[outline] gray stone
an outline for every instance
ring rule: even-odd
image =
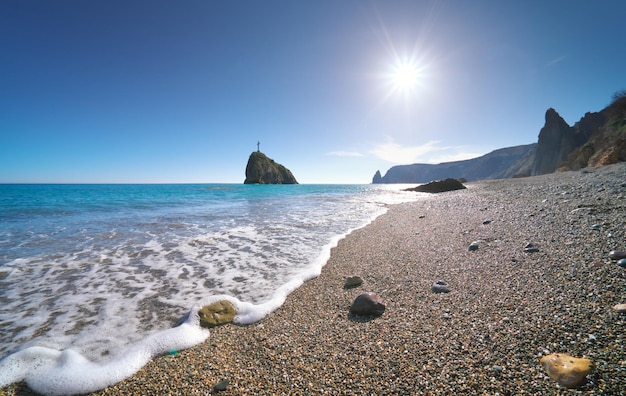
[[[357,276],[349,276],[351,277],[347,277],[344,284],[344,288],[348,289],[351,288],[357,287],[363,284],[363,280],[361,277]]]
[[[219,392],[227,390],[229,383],[229,379],[224,379],[216,384],[213,388],[213,392]]]
[[[618,250],[614,250],[609,253],[609,258],[612,260],[619,260],[625,258],[626,258],[626,251]]]
[[[444,281],[439,280],[432,285],[431,290],[435,293],[449,293],[450,291],[450,289],[449,289]]]

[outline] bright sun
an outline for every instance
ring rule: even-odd
[[[420,74],[420,70],[414,64],[410,63],[402,63],[395,67],[392,73],[393,77],[393,81],[396,89],[406,90],[411,88],[416,85],[419,81]]]

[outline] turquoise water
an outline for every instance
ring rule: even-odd
[[[384,212],[387,204],[417,199],[415,194],[400,191],[401,186],[379,185],[253,185],[231,184],[113,185],[18,185],[0,185],[0,357],[29,347],[40,346],[60,351],[70,349],[93,361],[112,359],[133,344],[172,326],[194,306],[214,296],[229,296],[242,307],[239,323],[253,323],[281,305],[285,296],[304,281],[316,275],[327,260],[330,249],[345,234],[364,225]]]

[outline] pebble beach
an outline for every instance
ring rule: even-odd
[[[247,326],[229,324],[212,329],[209,339],[196,347],[154,359],[133,376],[94,395],[318,395],[382,395],[386,394],[445,395],[620,395],[626,388],[626,314],[615,311],[614,305],[626,303],[626,270],[608,257],[611,250],[626,250],[626,163],[526,178],[467,183],[468,189],[432,195],[418,201],[391,206],[386,214],[341,240],[319,276],[291,293],[282,307],[261,321]],[[592,360],[593,370],[579,389],[564,389],[549,377],[538,361],[549,353],[564,353]],[[377,317],[349,315],[350,304],[363,292],[376,292],[386,303],[385,313]],[[17,384],[0,390],[0,395],[32,395],[24,384]],[[363,285],[344,289],[346,277],[361,276]],[[441,280],[451,292],[434,294],[431,286]]]

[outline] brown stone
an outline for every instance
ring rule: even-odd
[[[540,361],[550,377],[560,385],[569,388],[575,388],[581,385],[585,382],[587,376],[591,369],[591,360],[584,358],[579,358],[573,357],[567,354],[555,353],[543,357]]]
[[[384,302],[381,297],[374,293],[368,292],[370,293],[364,293],[357,296],[352,305],[350,309],[350,313],[354,315],[373,316],[379,316],[383,314],[385,310],[386,306]]]
[[[198,312],[198,315],[200,319],[200,324],[202,327],[209,328],[232,322],[237,311],[231,302],[223,300],[202,307]]]
[[[626,304],[618,304],[614,306],[613,309],[615,311],[618,313],[626,313]]]

